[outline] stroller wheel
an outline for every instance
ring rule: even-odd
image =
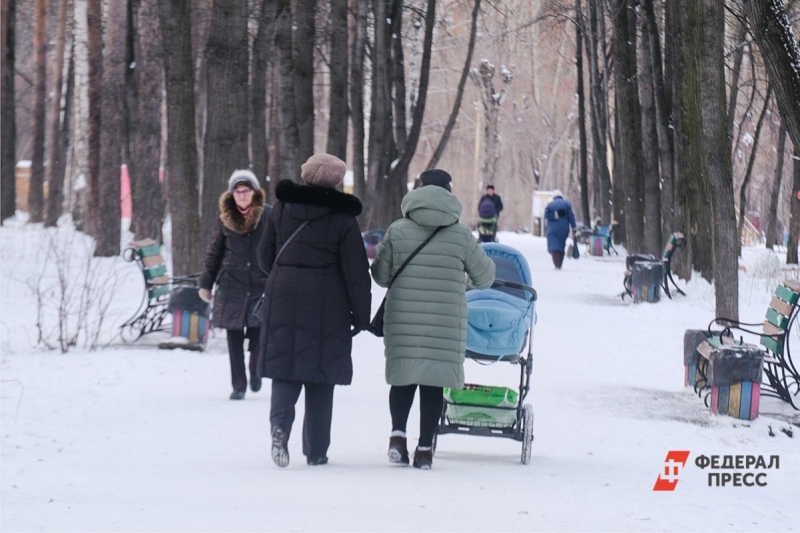
[[[521,458],[521,463],[527,466],[530,462],[533,439],[533,425],[534,415],[532,406],[528,404],[523,405],[522,420],[522,428],[523,434]]]

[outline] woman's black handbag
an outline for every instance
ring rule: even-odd
[[[379,308],[367,328],[368,331],[378,337],[384,337],[384,311],[386,300],[385,296]],[[442,229],[448,226],[441,226],[436,228],[428,238],[416,249],[411,253],[391,279],[387,288],[387,294],[392,285],[399,275],[420,250]]]
[[[577,237],[573,237],[573,241],[572,254],[573,259],[578,259],[580,256],[580,254],[578,246],[578,241]]]

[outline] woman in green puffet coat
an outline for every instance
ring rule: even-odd
[[[459,389],[464,385],[463,363],[466,349],[467,311],[465,291],[468,277],[473,287],[481,289],[491,287],[495,276],[495,265],[487,256],[466,225],[457,223],[463,207],[450,190],[451,175],[442,170],[434,169],[423,172],[420,178],[422,186],[406,195],[400,205],[404,218],[393,223],[388,229],[371,268],[374,281],[385,288],[393,276],[409,256],[438,228],[443,227],[412,260],[394,282],[387,295],[384,320],[384,335],[387,383],[391,386],[389,398],[393,429],[390,439],[389,456],[391,462],[404,465],[410,464],[405,431],[410,409],[418,386],[420,390],[420,437],[413,461],[415,467],[427,469],[432,465],[432,444],[442,409],[443,387]]]

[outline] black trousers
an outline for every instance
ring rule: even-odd
[[[249,365],[250,376],[257,375],[257,371],[259,352],[259,342],[260,328],[248,328],[245,330],[227,330],[227,338],[231,368],[232,384],[234,391],[246,391],[248,383],[245,366],[244,345],[245,338],[248,338],[248,351],[250,352]]]
[[[551,254],[554,266],[559,270],[562,266],[565,255],[565,252],[561,251],[553,251],[555,252],[551,252]]]
[[[443,401],[443,387],[419,385],[420,395],[420,428],[419,447],[431,447],[437,430],[442,411]],[[389,401],[392,423],[392,430],[406,431],[407,422],[416,392],[417,384],[404,386],[392,386],[390,390]]]
[[[303,424],[303,454],[310,458],[316,458],[325,457],[330,444],[330,439],[334,384],[320,383],[306,383],[276,380],[272,380],[270,422],[272,427],[281,426],[290,435],[295,416],[295,406],[302,388],[305,388],[305,412]]]

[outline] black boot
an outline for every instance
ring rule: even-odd
[[[400,464],[405,466],[409,466],[409,456],[407,448],[407,441],[406,437],[392,436],[390,440],[388,455],[390,462],[396,464]]]
[[[289,454],[287,446],[288,436],[283,427],[279,426],[274,426],[271,433],[272,441],[271,455],[272,459],[276,465],[283,468],[289,465]]]
[[[240,400],[244,399],[245,395],[245,391],[233,391],[230,396],[231,401],[232,400]]]
[[[255,374],[251,374],[250,379],[250,387],[251,391],[256,392],[258,392],[261,388],[262,382],[261,378],[257,375]]]
[[[413,467],[421,469],[432,469],[432,460],[433,454],[432,449],[424,450],[420,450],[418,446],[414,453],[413,462]]]

